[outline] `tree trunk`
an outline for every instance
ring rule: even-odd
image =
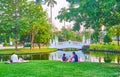
[[[51,13],[50,20],[51,25],[52,23],[52,5],[50,5],[50,15]]]
[[[101,57],[99,57],[99,62],[101,62]]]
[[[119,34],[117,37],[118,45],[119,47]]]
[[[32,49],[33,48],[34,38],[35,35],[32,31],[31,38],[31,45],[30,49]]]
[[[23,47],[24,49],[25,41],[22,42]]]
[[[15,40],[15,46],[16,52],[18,49],[18,42],[16,38]],[[16,35],[16,37],[17,37],[17,36]]]
[[[40,43],[38,43],[39,50],[41,48]]]
[[[66,21],[64,18],[64,27],[67,28],[65,23]]]
[[[117,63],[120,64],[120,58],[118,57],[117,59]]]

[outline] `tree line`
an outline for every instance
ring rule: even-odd
[[[120,35],[120,33],[118,29],[120,29],[120,1],[118,0],[65,0],[70,3],[69,7],[67,8],[65,8],[65,7],[61,9],[59,15],[56,17],[61,21],[66,21],[71,22],[71,21],[75,22],[73,27],[73,31],[79,31],[80,29],[80,24],[82,24],[82,22],[85,22],[85,25],[84,25],[87,30],[87,28],[91,28],[95,31],[91,34],[91,39],[92,43],[99,43],[100,41],[100,40],[102,33],[101,26],[105,26],[106,27],[105,32],[106,30],[106,36],[104,37],[110,36],[107,38],[112,38],[112,36],[117,36],[118,45],[119,45]]]
[[[45,11],[43,11],[43,9],[40,3],[34,2],[35,1],[21,0],[0,0],[0,38],[1,36],[0,42],[3,42],[8,41],[6,42],[14,41],[15,47],[17,51],[18,43],[22,43],[24,44],[28,42],[31,44],[31,50],[34,46],[34,43],[37,43],[40,49],[40,45],[41,43],[46,44],[48,43],[50,38],[52,25],[49,22],[49,20]]]

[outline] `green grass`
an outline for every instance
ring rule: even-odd
[[[58,50],[54,48],[52,48],[44,47],[40,49],[36,48],[31,50],[28,48],[21,48],[17,50],[19,51],[17,51],[14,49],[2,49],[0,50],[0,54],[12,54],[14,52],[18,54],[27,53],[33,53],[46,52],[52,52]]]
[[[120,77],[120,65],[114,64],[97,63],[84,62],[74,63],[67,62],[65,63],[66,62],[50,61],[31,61],[27,63],[16,63],[8,64],[4,64],[4,62],[0,62],[0,77]]]
[[[90,49],[97,49],[110,50],[120,50],[120,46],[119,46],[115,44],[91,44],[90,47]]]

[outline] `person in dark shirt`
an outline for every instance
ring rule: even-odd
[[[62,59],[63,62],[66,62],[67,60],[66,56],[64,55],[66,54],[63,54]]]
[[[73,59],[72,62],[78,62],[78,57],[76,53],[75,52],[71,53],[73,54],[72,59]]]

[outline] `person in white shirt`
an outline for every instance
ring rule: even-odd
[[[11,61],[14,62],[18,62],[18,54],[17,56],[14,52],[11,57]]]

